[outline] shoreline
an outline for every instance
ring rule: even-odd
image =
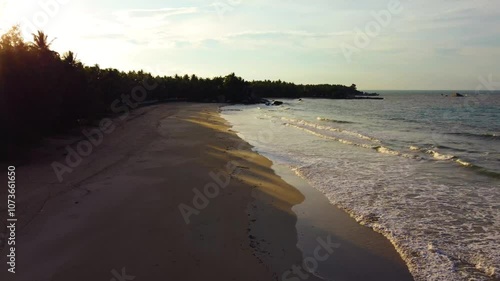
[[[372,228],[360,224],[344,210],[329,201],[323,193],[310,185],[306,180],[298,175],[288,166],[281,164],[273,163],[273,171],[286,182],[294,187],[304,195],[305,201],[292,208],[298,217],[297,228],[299,232],[299,247],[304,253],[304,258],[312,255],[316,245],[315,240],[319,237],[326,237],[330,235],[342,244],[340,258],[336,255],[319,265],[319,275],[331,280],[415,280],[410,272],[410,264],[406,263],[402,254],[388,237]],[[264,155],[273,161],[271,155]],[[246,136],[238,134],[242,139]],[[359,267],[364,270],[359,272]],[[253,150],[259,153],[258,149]]]
[[[256,152],[231,129],[231,125],[220,115],[219,105],[182,103],[157,105],[141,108],[119,125],[116,131],[105,137],[101,144],[59,184],[50,166],[52,160],[62,161],[65,157],[60,138],[56,144],[42,146],[32,154],[44,156],[17,168],[19,228],[17,235],[17,275],[8,274],[5,263],[1,268],[0,279],[5,280],[34,280],[41,281],[110,279],[121,272],[145,280],[172,278],[178,280],[295,280],[309,274],[307,280],[322,280],[307,273],[303,264],[311,250],[318,247],[318,240],[309,246],[301,244],[301,234],[306,233],[313,237],[328,240],[321,228],[309,231],[299,227],[305,219],[300,210],[334,210],[331,204],[316,204],[318,194],[311,196],[310,192],[317,191],[289,177],[268,159]],[[340,270],[344,277],[360,268],[369,269],[378,267],[374,259],[355,263],[346,250],[355,249],[344,237],[339,247],[332,250],[325,265],[343,265],[350,263],[350,268]],[[198,194],[194,190],[204,193],[207,186],[214,183],[220,184],[217,196],[206,196],[207,205],[198,209],[194,200]],[[189,224],[180,209],[181,203],[196,210],[188,216]],[[355,221],[336,208],[338,216],[361,228]],[[365,249],[353,251],[350,255],[364,255],[369,253]],[[327,228],[332,226],[331,222],[323,221],[322,226]],[[67,143],[74,143],[74,136],[68,136]],[[7,254],[5,246],[0,252],[3,258]],[[314,207],[306,206],[312,198]],[[328,253],[328,248],[323,246],[322,253]],[[1,199],[5,196],[5,191],[0,191]],[[388,273],[390,268],[381,270]]]
[[[66,155],[59,144],[34,150],[33,155],[45,155],[17,168],[18,204],[19,228],[17,234],[16,275],[8,274],[5,262],[0,268],[0,280],[23,280],[52,281],[108,279],[124,274],[143,280],[279,280],[282,273],[301,263],[303,254],[297,249],[296,216],[290,208],[304,199],[300,192],[280,179],[271,168],[272,162],[251,150],[250,145],[240,139],[220,116],[217,104],[181,104],[159,105],[138,109],[133,118],[124,121],[113,133],[106,136],[101,144],[70,173],[65,175],[63,182],[58,182],[50,165],[53,160],[63,161]],[[195,206],[196,190],[203,191],[212,183],[220,183],[217,196],[210,196],[205,207]],[[195,213],[189,215],[189,225],[180,210],[181,203],[196,209]],[[2,257],[7,256],[7,246],[0,251]],[[7,198],[4,189],[0,197]]]
[[[396,280],[405,280],[410,281],[414,280],[406,264],[390,241],[384,236],[371,228],[361,225],[347,213],[331,203],[324,194],[314,188],[304,179],[295,174],[289,167],[281,164],[274,164],[273,169],[277,175],[300,191],[305,197],[305,201],[291,208],[298,216],[297,228],[299,235],[298,248],[307,256],[312,256],[315,245],[315,237],[324,237],[330,235],[340,244],[337,255],[333,254],[332,258],[320,264],[318,274],[326,280],[371,280],[375,281]]]
[[[497,245],[490,238],[495,235],[497,222],[494,217],[495,196],[498,192],[490,187],[496,181],[468,169],[458,167],[449,161],[436,159],[425,149],[432,130],[406,132],[405,121],[397,121],[389,127],[384,122],[386,115],[383,110],[370,111],[373,104],[366,103],[358,111],[356,105],[352,103],[305,100],[301,101],[289,101],[280,108],[247,107],[236,105],[223,108],[222,115],[233,124],[239,135],[253,145],[258,152],[274,161],[291,167],[295,174],[304,179],[318,190],[334,205],[361,224],[384,236],[391,244],[387,248],[395,249],[416,280],[425,280],[431,277],[439,279],[454,279],[475,278],[483,280],[495,280],[498,256]],[[477,147],[477,151],[488,151],[490,140],[476,141],[462,131],[459,138],[472,141],[459,147],[467,148],[471,145]],[[465,159],[471,156],[470,152],[454,153],[451,147],[429,148],[442,155],[453,155]],[[396,94],[391,100],[391,112],[400,117],[397,105],[404,97]],[[427,99],[422,95],[414,95],[415,99],[421,98],[414,112],[419,112],[432,98]],[[484,157],[468,161],[494,165],[495,158]],[[376,118],[367,117],[362,111],[372,112]],[[424,121],[414,117],[416,126],[420,126]],[[469,194],[470,186],[474,186],[477,193]],[[382,147],[384,151],[374,151],[371,147]],[[472,138],[481,135],[477,132]],[[441,139],[445,145],[450,143]],[[478,227],[469,228],[471,224]]]

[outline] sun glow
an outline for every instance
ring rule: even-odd
[[[26,29],[26,27],[31,20],[30,16],[32,13],[37,2],[33,0],[22,1],[14,0],[0,0],[0,34],[4,34],[9,30],[15,25],[20,25],[23,31],[23,36],[26,39],[31,38],[31,33],[34,33],[30,30]]]
[[[12,12],[12,11],[17,9],[18,3],[21,1],[11,0],[0,0],[0,32],[3,33],[11,27],[16,24],[15,18]]]
[[[22,1],[16,0],[0,0],[0,33],[4,33],[10,29],[13,25],[20,25],[23,36],[27,39],[31,38],[31,34],[39,30],[45,31],[51,25],[55,22],[55,19],[61,17],[60,12],[67,3],[67,0],[52,0],[48,1],[26,0]]]

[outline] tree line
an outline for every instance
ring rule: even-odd
[[[78,60],[74,53],[70,51],[61,55],[51,49],[51,42],[48,36],[40,31],[33,35],[33,42],[25,42],[21,34],[19,26],[15,26],[0,37],[0,103],[2,107],[0,114],[0,128],[3,132],[0,143],[4,147],[9,144],[22,145],[35,143],[44,136],[66,131],[112,114],[112,104],[139,85],[146,83],[153,86],[148,88],[147,95],[140,102],[147,103],[173,101],[251,103],[259,102],[262,98],[299,98],[310,97],[333,98],[350,98],[359,93],[354,85],[349,87],[341,85],[300,85],[279,81],[246,81],[233,73],[224,77],[200,78],[195,75],[173,76],[154,76],[141,70],[126,72],[111,68],[101,69],[99,65],[87,66]]]

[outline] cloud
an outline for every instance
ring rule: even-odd
[[[218,40],[227,44],[230,44],[242,47],[246,49],[265,48],[275,46],[284,47],[290,49],[307,49],[311,50],[326,49],[335,49],[339,42],[348,36],[353,36],[353,31],[327,32],[313,32],[301,30],[264,30],[256,31],[254,30],[227,34],[218,38]]]
[[[117,40],[127,39],[127,38],[124,34],[114,33],[100,33],[102,34],[98,34],[84,35],[83,38],[92,40],[94,39],[98,39],[98,40],[102,39],[106,39]]]
[[[226,36],[226,38],[233,39],[245,38],[248,39],[272,39],[295,38],[326,38],[338,36],[349,35],[353,33],[352,31],[347,31],[327,33],[320,33],[304,31],[281,31],[275,30],[277,31],[248,31],[230,34]]]
[[[130,18],[139,17],[162,17],[164,18],[179,15],[194,14],[199,13],[199,9],[196,7],[183,7],[181,8],[170,8],[148,9],[134,9],[115,12],[117,16]]]
[[[165,6],[158,0],[156,9],[138,9],[128,6],[127,1],[117,2],[112,11],[97,9],[95,13],[82,13],[82,19],[68,25],[67,34],[55,36],[62,38],[69,36],[87,47],[80,52],[90,58],[94,58],[95,46],[101,45],[107,48],[103,60],[110,61],[117,56],[117,49],[124,54],[117,63],[130,67],[150,63],[161,58],[175,67],[188,68],[197,73],[224,73],[230,70],[271,76],[275,73],[289,73],[292,80],[304,77],[332,77],[333,73],[350,81],[359,79],[360,86],[367,79],[360,69],[368,68],[371,73],[385,66],[387,76],[434,72],[443,67],[450,70],[450,77],[476,69],[493,73],[497,68],[494,58],[498,56],[500,44],[500,0],[432,0],[404,1],[404,9],[399,15],[393,15],[390,25],[383,28],[379,35],[372,38],[368,46],[360,50],[357,62],[348,66],[340,48],[341,43],[353,43],[356,37],[356,28],[364,29],[367,23],[374,20],[372,13],[386,8],[389,0],[340,1],[318,0],[312,5],[300,1],[282,0],[271,1],[257,0],[229,6],[221,18],[216,7],[198,0],[191,2],[195,6],[176,8]],[[257,72],[250,65],[263,65]],[[415,85],[414,81],[408,78],[405,82]],[[141,62],[142,55],[149,58]],[[130,60],[130,54],[134,54],[134,60]],[[234,2],[221,0],[224,4]]]
[[[436,54],[440,55],[449,56],[454,56],[459,55],[459,52],[463,49],[459,48],[455,48],[451,47],[449,48],[436,48],[434,49],[436,53]]]

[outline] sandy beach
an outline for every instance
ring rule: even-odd
[[[313,275],[293,272],[296,265],[303,265],[303,252],[298,248],[297,215],[292,209],[306,199],[302,193],[274,173],[271,161],[252,151],[250,146],[238,137],[225,120],[219,116],[217,104],[166,104],[140,108],[123,121],[114,118],[115,131],[103,135],[102,142],[92,148],[92,152],[71,169],[71,173],[63,173],[61,183],[53,170],[54,161],[65,164],[67,156],[65,147],[67,143],[76,148],[79,138],[65,138],[53,139],[33,152],[35,160],[17,167],[17,208],[16,275],[9,273],[4,262],[0,267],[0,280],[47,281],[92,280],[318,280]],[[363,265],[375,260],[384,261],[385,267],[372,266],[370,270],[381,270],[385,275],[373,276],[373,280],[394,276],[410,280],[404,265],[388,241],[378,251],[362,246],[385,239],[378,236],[363,244],[356,238],[350,240],[346,232],[334,247],[326,236],[331,227],[324,223],[322,241],[312,245],[308,249],[320,247],[321,257],[332,256],[332,252],[349,253],[349,249],[358,249],[354,253],[368,258],[343,270],[336,268],[336,274],[343,280],[349,280],[349,272],[362,270]],[[1,257],[3,261],[8,252],[3,232]],[[5,220],[5,204],[2,199],[2,224]],[[6,190],[1,190],[0,198],[6,198]]]

